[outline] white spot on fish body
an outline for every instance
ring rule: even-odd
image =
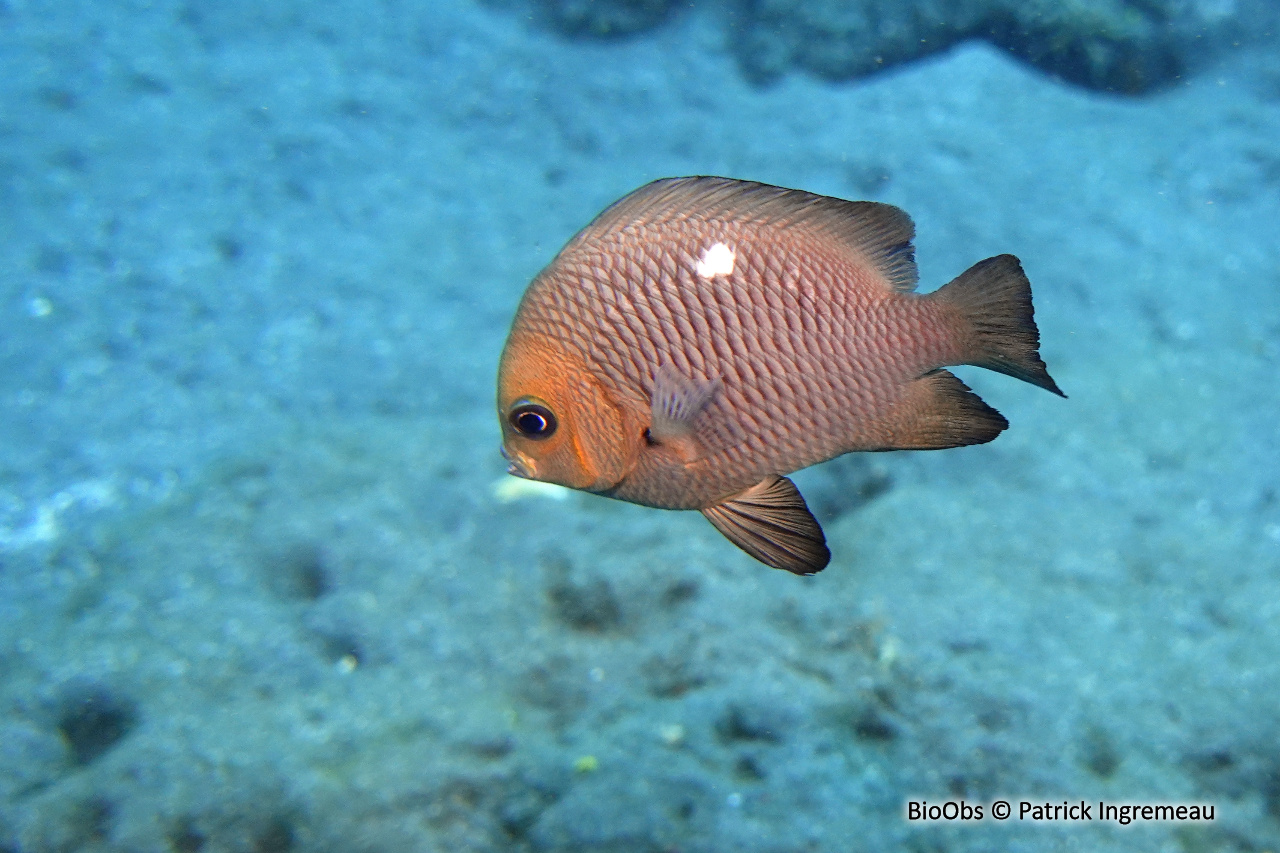
[[[698,277],[709,280],[717,276],[728,276],[733,273],[736,257],[735,251],[723,242],[716,242],[702,252],[694,267]]]

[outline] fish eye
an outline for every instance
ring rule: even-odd
[[[539,440],[550,437],[557,430],[557,421],[553,413],[545,406],[530,402],[525,402],[517,405],[512,409],[509,415],[509,421],[512,427],[524,437]]]

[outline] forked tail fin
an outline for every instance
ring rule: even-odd
[[[997,371],[1025,381],[1065,397],[1050,375],[1038,352],[1039,334],[1034,318],[1030,284],[1017,257],[1006,254],[982,260],[929,297],[953,306],[962,318],[968,345],[961,362]]]

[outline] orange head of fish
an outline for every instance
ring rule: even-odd
[[[597,492],[613,488],[634,465],[643,428],[627,429],[629,419],[581,358],[548,337],[521,327],[518,320],[502,352],[498,382],[498,412],[503,434],[503,455],[510,461],[509,473],[529,479]],[[629,442],[628,432],[637,433]]]

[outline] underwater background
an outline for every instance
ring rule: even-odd
[[[602,0],[244,2],[0,0],[0,852],[691,851],[1264,851],[1280,846],[1280,65],[1272,3],[1176,0],[854,2]],[[845,457],[796,475],[832,544],[832,565],[807,580],[754,563],[695,513],[662,512],[577,493],[520,489],[504,473],[493,399],[497,358],[520,293],[567,239],[608,203],[655,177],[712,173],[899,205],[915,217],[922,290],[932,290],[990,254],[1018,254],[1032,282],[1045,359],[1069,400],[972,367],[956,371],[1012,423],[993,444],[943,452]],[[907,821],[907,800],[988,802],[996,800],[1213,803],[1213,823]]]

